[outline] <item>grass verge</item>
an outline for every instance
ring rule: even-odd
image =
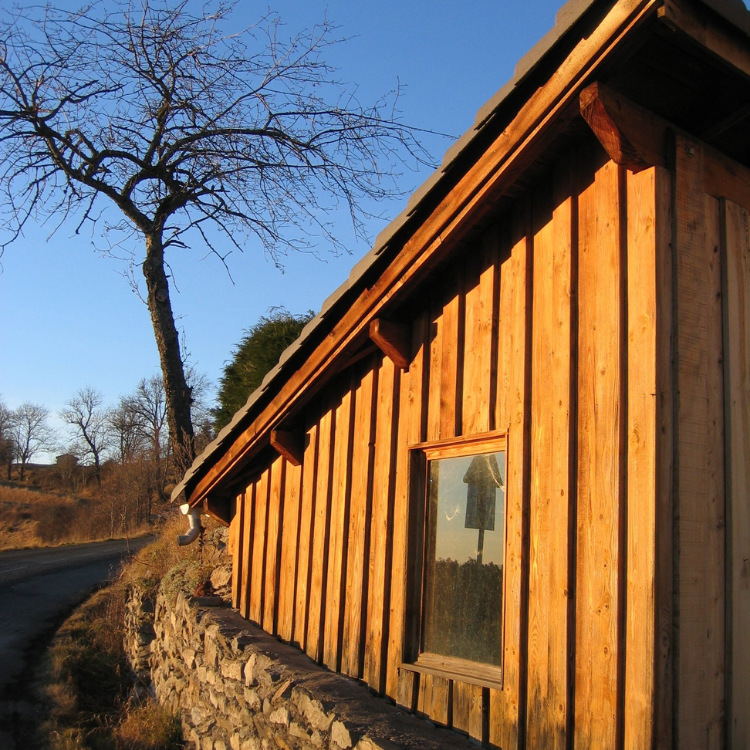
[[[154,593],[169,570],[179,570],[182,586],[202,583],[212,568],[212,553],[196,544],[181,548],[176,545],[175,535],[184,530],[184,517],[167,520],[156,541],[138,552],[113,583],[97,593],[77,609],[58,631],[48,651],[36,688],[48,717],[39,728],[39,747],[45,750],[175,750],[182,747],[180,719],[165,710],[149,697],[141,698],[148,691],[136,690],[123,647],[125,603],[128,589],[135,584]]]

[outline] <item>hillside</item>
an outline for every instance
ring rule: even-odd
[[[58,465],[30,465],[23,483],[16,479],[0,481],[0,550],[57,545],[136,535],[149,527],[149,517],[157,510],[150,498],[150,489],[141,490],[142,481],[124,481],[144,478],[135,476],[123,477],[122,467],[105,467],[101,488],[87,472],[86,467]]]

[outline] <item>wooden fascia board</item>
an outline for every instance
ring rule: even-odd
[[[703,143],[695,136],[636,104],[618,92],[603,84],[597,82],[584,89],[579,97],[582,114],[613,162],[635,171],[651,166],[669,166],[668,151],[669,133],[680,135],[699,143],[710,158],[704,159],[704,180],[707,193],[717,198],[728,198],[741,205],[750,208],[750,170],[707,144]]]
[[[671,30],[683,35],[704,48],[714,57],[732,68],[743,76],[750,78],[750,47],[748,43],[748,37],[729,23],[715,23],[709,19],[710,13],[703,7],[696,10],[692,4],[683,0],[665,0],[658,12],[658,18]]]
[[[551,125],[558,120],[577,115],[579,93],[625,39],[656,12],[663,0],[620,0],[610,10],[591,34],[579,41],[547,82],[539,87],[495,140],[471,166],[408,239],[390,264],[369,288],[363,289],[328,335],[310,355],[297,372],[286,381],[274,397],[189,491],[190,503],[196,501],[230,476],[253,451],[256,440],[280,423],[288,412],[303,400],[312,385],[358,337],[366,335],[370,320],[379,315],[407,288],[421,280],[436,263],[449,252],[481,216],[481,201],[504,192],[517,180],[554,136]]]

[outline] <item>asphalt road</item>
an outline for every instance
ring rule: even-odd
[[[32,709],[25,694],[29,669],[48,638],[64,617],[93,590],[110,578],[128,552],[128,543],[124,541],[109,541],[55,548],[0,552],[0,749],[11,750],[16,747],[13,737],[13,725]],[[134,551],[146,545],[153,537],[130,540],[129,551]]]

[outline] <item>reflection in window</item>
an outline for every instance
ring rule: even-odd
[[[505,452],[490,453],[428,461],[428,512],[423,651],[494,665],[501,665],[502,637],[502,591],[505,503]]]

